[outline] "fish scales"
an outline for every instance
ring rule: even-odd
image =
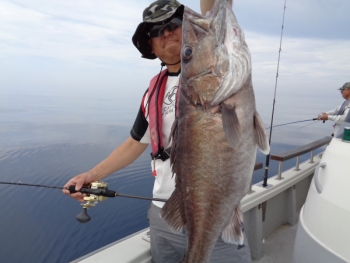
[[[256,110],[251,74],[250,53],[244,39],[244,34],[238,25],[229,3],[217,0],[210,12],[203,16],[186,7],[184,12],[183,29],[183,40],[181,53],[182,65],[181,85],[178,108],[178,114],[173,127],[173,143],[171,157],[176,185],[174,192],[161,211],[161,216],[174,231],[181,231],[185,226],[188,237],[188,246],[182,262],[206,263],[219,237],[228,243],[243,244],[242,223],[243,219],[239,204],[249,189],[255,162],[257,146],[265,153],[269,153],[269,146],[262,122]]]

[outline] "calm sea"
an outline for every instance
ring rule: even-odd
[[[1,90],[0,102],[0,181],[17,182],[57,186],[62,186],[72,177],[91,168],[105,157],[119,144],[129,136],[129,131],[137,112],[142,94],[136,99],[116,94],[104,94],[97,96],[82,95],[68,96],[59,92],[26,92]],[[102,202],[88,211],[92,219],[89,223],[81,224],[74,218],[82,211],[79,203],[62,194],[60,190],[34,187],[0,185],[0,262],[10,263],[15,262],[37,263],[42,262],[68,262],[137,231],[147,227],[146,211],[151,201],[146,201],[119,197]],[[121,193],[151,197],[153,178],[150,172],[150,158],[147,150],[133,165],[106,178],[109,188]],[[284,151],[321,138],[328,135],[332,132],[331,124],[318,123],[303,127],[311,121],[277,128],[273,131],[272,153]],[[279,98],[274,124],[278,124],[313,118],[319,111],[331,109],[342,102],[339,100],[328,101],[319,99],[312,102],[307,98],[288,98]],[[267,128],[270,122],[272,98],[257,97],[257,106]],[[254,173],[254,183],[261,181],[263,176],[263,169]],[[271,161],[270,176],[277,173],[277,163]],[[264,163],[266,158],[258,152],[257,161]],[[286,170],[295,164],[294,160],[285,165]],[[302,157],[303,161],[310,155]]]

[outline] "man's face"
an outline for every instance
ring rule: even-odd
[[[152,49],[152,53],[153,53],[161,60],[166,63],[172,64],[173,63],[180,61],[180,54],[182,42],[182,26],[177,27],[174,31],[169,31],[168,29],[164,29],[164,33],[162,36],[151,38],[150,42],[148,43],[151,45]]]
[[[350,89],[343,89],[345,90],[341,90],[341,94],[344,99],[349,100],[350,98]]]

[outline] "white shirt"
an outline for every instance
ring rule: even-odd
[[[175,119],[176,94],[179,84],[180,74],[178,73],[175,74],[169,73],[165,89],[164,97],[162,107],[162,136],[164,147],[164,149],[171,147],[170,135],[172,126]],[[163,161],[159,159],[151,160],[152,171],[155,170],[156,172],[155,180],[153,190],[153,197],[156,198],[168,199],[171,195],[175,188],[175,176],[173,176],[170,164],[170,159]],[[149,125],[146,131],[142,137],[139,141],[142,143],[150,144],[151,142],[150,138]],[[147,107],[148,93],[144,100],[144,106],[146,110],[145,116],[147,116],[146,120],[149,122],[149,117],[147,113]],[[161,208],[164,204],[164,202],[156,201],[152,201],[155,205]]]

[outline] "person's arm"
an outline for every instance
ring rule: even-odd
[[[332,110],[325,112],[327,115],[337,115],[338,112],[341,106],[341,105],[337,107]]]
[[[102,161],[89,171],[78,175],[74,177],[67,182],[64,187],[68,187],[75,184],[75,189],[78,190],[85,184],[87,184],[93,181],[97,181],[102,179],[111,174],[127,166],[137,159],[140,155],[144,152],[148,145],[135,140],[130,136],[126,141],[116,148],[107,158]],[[84,195],[80,193],[75,193],[70,196],[82,202]],[[70,194],[68,190],[63,190],[63,194]]]
[[[215,0],[200,0],[200,6],[202,15],[204,15],[209,11],[210,11],[212,7],[214,4]],[[232,7],[232,0],[228,0],[228,1],[231,5]]]
[[[334,109],[329,111],[320,113],[317,117],[319,121],[320,120],[324,120],[322,121],[331,120],[335,120],[333,119],[337,116],[335,116],[338,112],[340,108],[340,106],[339,106]]]
[[[334,121],[335,123],[336,124],[340,124],[338,125],[342,124],[342,123],[345,119],[349,111],[349,108],[346,108],[343,113],[342,115],[328,115],[328,120]]]

